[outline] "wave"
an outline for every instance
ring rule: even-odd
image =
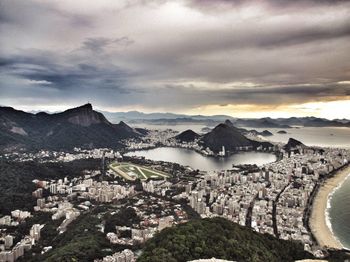
[[[346,180],[350,178],[350,173],[349,173],[342,182],[337,185],[332,191],[329,195],[327,199],[327,205],[325,210],[325,214],[326,224],[333,236],[342,246],[344,249],[344,247],[339,239],[334,233],[332,226],[330,214],[331,204],[332,198],[333,200],[334,193],[342,187]]]

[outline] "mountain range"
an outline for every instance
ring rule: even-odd
[[[17,110],[11,107],[0,107],[0,148],[5,149],[37,149],[70,150],[75,147],[88,148],[104,147],[113,148],[122,148],[121,140],[129,138],[139,138],[147,133],[146,129],[133,128],[121,121],[117,124],[113,124],[101,113],[93,110],[91,103],[85,105],[67,110],[63,112],[50,114],[45,112],[33,113],[29,113]],[[199,138],[199,143],[215,152],[220,151],[223,145],[230,151],[235,151],[235,148],[243,146],[252,146],[252,142],[244,136],[244,130],[235,128],[230,120],[226,120],[226,122],[218,124],[213,130],[202,136],[189,129],[174,138],[184,142],[189,142]]]
[[[144,130],[140,129],[134,129],[123,122],[117,124],[113,124],[106,119],[103,114],[93,110],[91,103],[85,105],[64,111],[65,112],[50,114],[42,112],[34,114],[17,110],[11,107],[0,107],[0,148],[15,148],[38,149],[72,149],[75,147],[91,148],[96,147],[104,147],[117,148],[121,147],[121,140],[128,138],[135,138],[143,135]]]
[[[237,127],[266,128],[289,128],[293,126],[318,127],[350,127],[350,120],[346,119],[335,119],[331,120],[323,118],[311,117],[271,118],[267,117],[263,118],[236,118],[226,115],[215,115],[211,116],[199,115],[191,115],[167,113],[144,113],[136,111],[122,112],[108,112],[102,111],[107,118],[112,122],[124,121],[130,123],[166,124],[168,125],[179,124],[186,124],[193,123],[214,126],[228,119]]]
[[[63,112],[50,114],[45,112],[33,113],[29,113],[18,110],[11,107],[0,107],[0,149],[27,149],[32,150],[41,149],[64,150],[70,150],[75,147],[88,148],[97,148],[106,147],[119,149],[123,147],[122,140],[130,138],[140,138],[147,134],[148,130],[140,128],[132,128],[122,120],[117,124],[111,123],[103,114],[94,110],[91,104],[86,104],[79,107],[69,109]],[[255,130],[248,130],[236,127],[238,123],[242,123],[243,120],[236,119],[232,120],[226,119],[225,123],[222,121],[207,133],[203,135],[198,134],[191,130],[185,130],[174,138],[183,142],[190,142],[197,139],[200,145],[217,153],[222,150],[223,145],[227,151],[235,152],[239,147],[259,148],[258,147],[268,148],[273,146],[271,143],[254,141],[249,139],[245,136],[249,133],[266,136],[272,134],[267,131],[259,132]],[[255,124],[259,123],[265,125],[275,125],[282,126],[287,124],[285,122],[274,123],[275,119],[268,118],[256,120]],[[213,123],[224,116],[212,116],[218,118]],[[140,116],[139,112],[134,112],[133,115]],[[173,117],[175,114],[165,114],[169,117]],[[198,120],[204,116],[196,116]],[[295,123],[302,120],[294,119]],[[151,117],[158,117],[157,113]],[[315,124],[316,119],[312,118]]]

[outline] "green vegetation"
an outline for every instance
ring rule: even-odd
[[[118,175],[126,179],[127,180],[133,180],[138,179],[145,180],[150,178],[155,179],[161,179],[168,176],[169,175],[164,173],[164,172],[152,170],[143,166],[138,165],[124,162],[120,163],[115,162],[110,165],[110,168]]]
[[[326,260],[332,262],[339,262],[350,261],[350,253],[349,251],[339,250],[328,250],[329,255],[325,258]]]
[[[194,220],[187,223],[163,230],[146,243],[143,254],[139,257],[138,262],[160,262],[165,261],[169,262],[186,261],[213,257],[223,259],[239,261],[293,261],[298,259],[309,258],[313,256],[304,251],[301,243],[281,240],[267,234],[259,234],[248,228],[240,226],[222,218],[213,218],[211,219],[204,219]]]
[[[142,170],[148,179],[149,178],[157,178],[162,177],[156,172],[154,172],[148,169],[142,169]]]
[[[81,215],[70,225],[65,233],[55,236],[51,241],[50,245],[54,246],[52,250],[42,255],[33,256],[30,260],[28,257],[26,261],[43,261],[47,262],[66,261],[92,261],[96,258],[102,257],[111,253],[111,245],[103,233],[99,231],[97,227],[101,222],[96,213],[93,212]]]
[[[137,176],[135,177],[143,178],[143,176],[141,172],[136,167],[129,165],[124,165],[126,166],[121,166],[120,169],[128,174],[134,174]]]
[[[111,232],[115,232],[116,230],[116,226],[125,226],[130,227],[134,224],[138,224],[140,222],[140,218],[137,215],[134,209],[135,208],[130,207],[124,208],[123,206],[116,214],[112,215],[108,212],[105,216],[105,231],[106,233]]]
[[[41,231],[41,237],[39,241],[34,245],[30,251],[24,253],[24,256],[17,261],[24,262],[35,261],[34,257],[41,253],[43,247],[51,246],[54,240],[58,235],[57,227],[61,224],[64,218],[57,220],[51,220],[51,213],[39,212],[34,212],[33,217],[26,219],[25,223],[21,223],[17,230],[15,229],[14,233],[12,234],[16,236],[16,242],[23,238],[26,235],[28,235],[28,233],[33,224],[43,224],[44,226]]]
[[[91,159],[83,160],[78,160],[67,163],[38,163],[33,161],[29,162],[19,162],[0,160],[0,216],[8,214],[13,210],[18,209],[27,210],[31,210],[35,204],[35,200],[31,194],[36,188],[35,184],[31,181],[35,179],[57,179],[59,178],[81,176],[83,170],[90,169],[100,169],[100,160]]]

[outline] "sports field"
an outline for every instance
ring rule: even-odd
[[[138,165],[130,163],[124,162],[113,162],[109,167],[115,174],[120,176],[127,180],[135,180],[138,178],[142,180],[146,180],[150,178],[155,179],[160,179],[164,178],[169,177],[169,175],[163,172]]]

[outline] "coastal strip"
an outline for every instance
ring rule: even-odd
[[[335,173],[333,177],[326,179],[319,189],[313,203],[310,220],[310,227],[313,234],[318,244],[322,247],[341,249],[343,248],[341,244],[337,238],[333,234],[333,233],[327,224],[327,203],[330,196],[334,191],[346,178],[350,173],[350,166],[348,165]]]

